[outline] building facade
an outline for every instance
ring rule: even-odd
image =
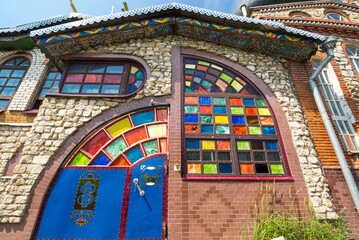
[[[359,217],[309,87],[309,77],[327,56],[322,49],[331,47],[325,35],[336,35],[339,41],[334,48],[335,58],[324,69],[317,80],[346,159],[357,182],[357,137],[355,124],[358,113],[356,90],[357,49],[355,44],[355,19],[357,8],[354,4],[333,2],[307,3],[288,3],[280,7],[259,3],[249,6],[243,1],[232,15],[174,3],[98,17],[74,13],[15,28],[0,29],[0,157],[0,219],[1,237],[5,239],[238,239],[242,236],[251,236],[256,215],[264,201],[277,209],[293,211],[305,216],[313,210],[317,217],[335,219],[344,207],[354,237],[358,237],[357,226]],[[323,13],[335,19],[341,10],[351,20],[333,19],[324,20]],[[334,25],[323,30],[315,30],[323,21]]]

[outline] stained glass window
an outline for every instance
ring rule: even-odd
[[[100,95],[128,95],[137,91],[143,86],[146,78],[144,69],[135,63],[129,63],[111,63],[107,64],[89,63],[85,64],[83,63],[73,63],[69,65],[68,69],[61,88],[61,93],[70,94]]]
[[[0,109],[5,109],[10,102],[21,82],[26,72],[30,65],[30,61],[25,57],[15,57],[8,60],[1,65],[0,66]]]
[[[200,59],[184,57],[184,100],[183,104],[184,126],[185,160],[187,176],[247,176],[260,175],[283,176],[288,175],[283,157],[274,115],[265,97],[243,76],[216,63]]]
[[[127,167],[132,165],[141,159],[157,153],[164,153],[168,151],[167,147],[168,125],[168,107],[157,107],[148,109],[135,111],[117,118],[107,123],[92,134],[84,139],[69,157],[66,161],[65,166],[75,166],[79,167],[93,166],[112,167],[116,166]]]

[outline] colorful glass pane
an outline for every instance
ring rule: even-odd
[[[200,116],[201,120],[201,123],[213,123],[213,119],[212,116],[202,115]]]
[[[210,63],[203,61],[198,61],[198,64],[205,65],[205,66],[209,66],[210,64]]]
[[[122,155],[120,157],[111,163],[111,166],[130,166],[130,165]]]
[[[200,174],[201,172],[201,165],[199,164],[187,164],[187,173],[192,174]]]
[[[241,174],[254,174],[254,172],[253,165],[251,164],[241,164],[240,167],[241,170]]]
[[[245,117],[243,116],[232,116],[232,120],[233,124],[246,124],[245,119]]]
[[[258,108],[259,115],[271,115],[270,112],[268,108]]]
[[[217,174],[217,165],[215,164],[203,164],[203,173],[206,174]]]
[[[161,152],[167,152],[168,151],[167,144],[167,139],[160,139],[160,148]]]
[[[75,158],[74,158],[70,164],[71,165],[87,165],[87,163],[88,163],[90,159],[83,154],[82,153],[78,153]]]
[[[216,84],[222,91],[223,93],[225,91],[228,85],[227,84],[227,83],[221,80],[218,80],[216,83]]]
[[[215,143],[214,141],[204,140],[202,142],[202,149],[207,149],[211,150],[212,148],[214,151],[215,147]]]
[[[143,155],[141,150],[139,146],[136,146],[125,153],[128,159],[133,163],[134,163],[141,159],[142,157],[143,159]]]
[[[224,174],[231,174],[232,172],[232,165],[230,164],[219,164],[219,173]]]
[[[87,74],[84,81],[86,83],[101,83],[103,75],[93,74]]]
[[[151,125],[147,127],[148,129],[150,139],[151,138],[166,136],[167,134],[167,125],[165,124],[159,124],[155,125]]]
[[[122,79],[122,76],[120,75],[105,75],[104,79],[104,83],[120,83]]]
[[[231,113],[234,114],[238,114],[243,115],[244,113],[243,108],[241,107],[231,107]]]
[[[231,84],[232,87],[238,92],[244,87],[239,83],[237,81],[233,81]]]
[[[93,165],[104,166],[109,165],[107,164],[111,161],[102,153],[90,164]]]
[[[198,123],[198,115],[185,115],[185,122],[188,123]]]
[[[231,98],[229,99],[230,105],[242,105],[242,99],[238,98]]]
[[[270,165],[271,173],[274,174],[284,174],[284,170],[282,165],[280,164],[272,164]]]
[[[102,131],[98,133],[87,142],[82,148],[82,150],[92,155],[95,155],[96,152],[101,149],[101,147],[107,143],[110,139],[108,135],[103,131]]]
[[[236,142],[237,144],[237,149],[240,150],[250,150],[250,146],[249,141],[238,141]]]
[[[261,121],[261,124],[264,125],[273,125],[274,123],[272,118],[270,117],[260,117]]]
[[[76,82],[77,83],[82,82],[83,78],[84,78],[84,74],[68,74],[65,80],[65,82],[69,82],[72,83]]]
[[[267,150],[278,150],[278,146],[276,142],[270,141],[266,141],[265,144]]]
[[[199,103],[202,104],[211,104],[211,98],[209,97],[200,97],[199,99]]]
[[[257,111],[256,108],[247,108],[246,106],[245,110],[247,115],[257,115]]]
[[[227,107],[221,106],[214,106],[213,109],[214,113],[217,114],[225,114],[227,113],[226,108]]]
[[[227,126],[221,126],[223,125],[219,126],[217,124],[216,129],[216,133],[219,134],[229,134],[229,127]]]
[[[259,124],[259,122],[257,116],[247,116],[247,123],[250,124]]]
[[[143,146],[147,156],[152,155],[150,154],[154,154],[158,152],[157,147],[157,141],[152,141],[144,143],[143,142]]]
[[[199,129],[198,125],[193,125],[194,124],[190,125],[185,125],[185,132],[188,133],[199,133]]]
[[[134,129],[131,130],[125,133],[124,135],[126,139],[130,146],[138,142],[147,138],[147,136],[146,132],[145,127],[142,126],[142,127]]]
[[[200,113],[212,113],[212,107],[210,106],[200,106]]]
[[[168,112],[167,108],[159,108],[161,109],[157,109],[156,112],[157,117],[157,121],[168,121]]]
[[[225,98],[213,98],[213,104],[220,105],[226,105],[226,103]]]
[[[185,97],[185,103],[188,104],[196,104],[198,101],[197,97]]]
[[[106,129],[112,136],[112,137],[116,137],[117,136],[123,132],[131,128],[132,128],[132,126],[128,117],[125,118],[117,122]]]
[[[199,140],[187,140],[187,149],[199,149]]]
[[[199,65],[197,66],[197,70],[199,70],[205,72],[207,71],[208,67],[203,66]]]
[[[260,127],[253,126],[249,126],[248,128],[249,130],[249,134],[258,135],[262,134],[261,131]]]
[[[185,108],[185,113],[198,113],[198,107],[196,106],[190,105],[186,105]]]
[[[233,78],[224,73],[222,73],[220,77],[220,78],[228,83],[230,83],[231,82]]]
[[[257,99],[256,102],[257,100],[257,106],[266,106],[266,105],[265,101],[261,99]]]
[[[209,134],[213,134],[213,126],[211,125],[201,125],[201,133]]]
[[[230,142],[228,141],[217,141],[217,149],[222,150],[230,150]]]
[[[247,134],[247,130],[246,126],[233,126],[234,133],[237,134]]]
[[[229,117],[225,116],[216,115],[215,118],[215,123],[224,124],[228,124],[228,118]]]
[[[263,125],[263,134],[268,135],[275,135],[276,133],[275,128],[273,127],[264,127]]]
[[[112,157],[116,157],[119,153],[126,149],[127,147],[123,139],[124,138],[119,138],[105,149]]]
[[[151,111],[147,111],[131,115],[131,117],[135,126],[136,126],[152,122],[154,122],[154,113],[152,109]]]

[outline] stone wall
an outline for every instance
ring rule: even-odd
[[[51,158],[61,147],[67,139],[77,131],[87,122],[106,111],[123,103],[147,97],[152,97],[171,94],[171,53],[173,45],[194,49],[215,54],[241,65],[251,71],[268,85],[276,97],[286,115],[293,138],[293,142],[299,158],[299,163],[302,170],[311,201],[315,211],[321,217],[334,218],[336,214],[331,202],[328,187],[316,152],[313,143],[301,106],[298,100],[287,69],[287,60],[251,52],[244,51],[207,42],[175,36],[168,36],[152,39],[133,40],[127,43],[116,44],[90,49],[81,53],[94,54],[126,54],[143,58],[151,70],[151,76],[146,83],[143,89],[134,96],[126,99],[104,98],[56,97],[47,97],[41,107],[38,115],[28,133],[28,137],[24,141],[24,146],[20,163],[15,167],[13,179],[3,179],[0,183],[0,222],[5,223],[19,223],[24,215],[29,198],[34,186],[45,167],[53,161],[60,161],[64,160]]]

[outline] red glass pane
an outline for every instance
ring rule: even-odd
[[[242,99],[231,98],[229,99],[230,101],[230,105],[242,105]]]
[[[90,83],[101,83],[103,75],[93,74],[87,74],[85,78],[85,81],[83,82]]]
[[[217,148],[220,150],[228,150],[230,149],[230,145],[229,141],[217,141]]]
[[[200,113],[212,113],[212,110],[211,106],[200,106]]]
[[[120,83],[122,78],[122,75],[105,75],[104,82],[105,83]]]
[[[192,80],[193,77],[189,75],[186,75],[185,78],[187,80]]]
[[[240,165],[241,171],[241,173],[244,174],[254,174],[254,172],[253,165],[251,164],[242,164]]]
[[[123,156],[122,155],[112,163],[111,166],[129,166],[129,164]]]
[[[207,90],[203,89],[205,88],[199,87],[198,92],[207,92]]]
[[[82,82],[84,75],[85,74],[68,74],[66,78],[65,82]]]
[[[246,108],[245,111],[247,115],[257,115],[257,111],[256,108]]]
[[[90,154],[93,155],[99,150],[100,150],[102,146],[106,144],[110,139],[107,134],[103,131],[100,131],[100,132],[89,140],[82,148],[83,151],[85,151]]]
[[[233,126],[234,132],[236,134],[247,134],[247,128],[244,126]]]
[[[209,67],[198,65],[197,68],[198,70],[206,72],[208,68]]]
[[[160,144],[161,152],[167,152],[167,139],[160,139]]]
[[[239,93],[244,94],[249,94],[249,92],[245,89],[244,89]]]
[[[143,125],[142,127],[135,129],[132,130],[124,134],[126,138],[128,143],[131,145],[147,138],[146,131]]]
[[[157,109],[156,111],[157,117],[157,121],[168,121],[168,113],[167,109]]]
[[[199,129],[198,125],[185,125],[185,132],[188,133],[199,133]]]
[[[237,79],[244,87],[246,84],[246,82],[245,82],[241,79],[238,77],[236,77],[236,81]]]
[[[130,75],[129,78],[128,84],[133,84],[134,83],[136,79],[134,75]]]
[[[197,97],[185,97],[185,103],[190,104],[196,104],[198,102]]]

